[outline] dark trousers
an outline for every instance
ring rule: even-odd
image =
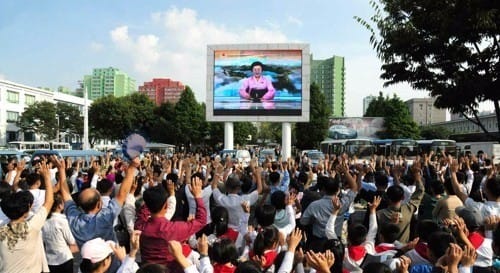
[[[60,265],[49,265],[50,272],[53,273],[69,273],[73,272],[73,259],[71,259],[66,262]]]

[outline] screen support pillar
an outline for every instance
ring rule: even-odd
[[[285,123],[282,123],[282,140],[281,151],[282,161],[284,161],[288,160],[288,158],[292,156],[291,153],[291,123],[287,122],[283,122]]]
[[[230,150],[234,149],[234,127],[232,122],[225,122],[224,125],[224,149],[226,149]]]

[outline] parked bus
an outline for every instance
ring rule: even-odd
[[[166,156],[171,157],[174,155],[176,148],[176,146],[171,144],[157,143],[147,143],[145,148],[145,152],[150,152],[155,153],[168,155]]]
[[[320,151],[324,153],[322,154],[328,155],[333,155],[331,154],[340,155],[345,151],[345,144],[346,140],[344,139],[337,140],[331,139],[327,140],[325,140],[320,143]]]
[[[456,141],[452,140],[433,139],[435,140],[419,140],[417,141],[418,145],[418,149],[419,153],[425,153],[429,154],[431,150],[436,155],[440,157],[443,151],[446,155],[451,155],[455,157],[457,156],[457,148]]]
[[[356,156],[361,162],[357,162],[361,164],[363,160],[366,160],[371,158],[375,151],[375,147],[373,144],[372,140],[366,139],[354,139],[350,140],[346,140],[345,145],[345,152],[349,155],[347,156],[352,157]]]
[[[477,155],[481,152],[486,154],[488,157],[493,159],[493,164],[500,164],[500,143],[491,141],[493,142],[457,142],[457,149],[459,149],[461,155]]]
[[[52,149],[61,150],[71,150],[71,146],[69,143],[63,142],[58,142],[36,141],[14,141],[8,143],[8,149],[22,151],[26,152],[31,153],[37,150],[48,150]]]
[[[391,155],[391,149],[392,139],[378,139],[372,141],[374,145],[375,153],[377,156],[381,156],[388,157]]]
[[[7,149],[22,151],[29,152],[33,152],[36,150],[49,150],[50,148],[50,144],[49,142],[41,141],[12,141],[14,142],[9,142],[7,146],[9,148]]]
[[[50,148],[56,150],[72,150],[72,146],[68,143],[64,142],[51,142],[50,144]]]

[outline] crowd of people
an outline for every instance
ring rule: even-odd
[[[168,272],[203,273],[320,272],[414,273],[425,272],[497,272],[500,264],[496,258],[500,253],[500,167],[492,164],[491,158],[471,156],[456,157],[432,153],[419,156],[411,162],[402,158],[373,157],[367,161],[342,155],[328,155],[314,166],[306,156],[258,162],[256,156],[247,167],[232,159],[211,155],[177,153],[170,158],[153,153],[127,161],[109,154],[106,158],[92,159],[89,169],[83,171],[81,162],[53,157],[34,159],[28,164],[10,159],[0,187],[0,272],[73,272],[77,268],[82,273],[115,272],[161,273]]]

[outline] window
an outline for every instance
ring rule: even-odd
[[[31,95],[25,95],[25,104],[28,105],[33,105],[35,102],[35,96]]]
[[[18,112],[8,111],[7,112],[7,122],[12,123],[13,123],[17,122],[19,117],[19,113]]]
[[[13,103],[19,103],[19,93],[17,92],[12,91],[8,90],[7,91],[7,101]]]
[[[18,135],[16,131],[7,131],[6,134],[7,142],[15,141],[19,140],[17,139]]]

